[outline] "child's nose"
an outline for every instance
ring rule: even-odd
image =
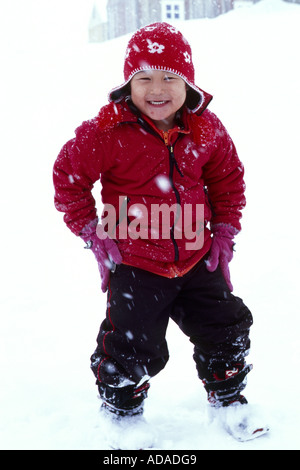
[[[159,81],[154,81],[152,82],[151,93],[154,94],[160,94],[162,93],[164,88],[163,86],[164,84]]]

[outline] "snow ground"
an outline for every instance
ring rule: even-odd
[[[93,351],[98,328],[105,309],[105,297],[101,294],[97,268],[92,258],[82,248],[82,243],[67,230],[53,205],[52,166],[61,147],[83,120],[94,116],[106,100],[108,90],[122,81],[122,63],[128,36],[102,44],[88,44],[86,30],[92,2],[84,0],[0,0],[1,57],[2,67],[0,96],[1,102],[1,223],[0,434],[0,449],[105,449],[102,430],[99,423],[97,392],[89,366],[89,356]],[[236,294],[242,297],[253,312],[255,321],[252,331],[252,351],[248,361],[254,363],[254,369],[249,376],[246,396],[250,402],[261,406],[268,418],[271,428],[270,435],[247,443],[235,442],[208,417],[205,395],[192,360],[192,347],[174,325],[170,324],[168,340],[171,357],[164,371],[153,379],[146,407],[146,417],[158,430],[162,449],[180,450],[284,450],[299,449],[298,425],[299,415],[299,294],[298,206],[300,75],[299,55],[300,23],[300,6],[279,0],[263,0],[255,5],[238,9],[214,20],[197,20],[181,23],[179,27],[192,44],[199,85],[215,96],[210,108],[217,113],[232,135],[245,166],[248,204],[243,216],[243,230],[237,240],[237,251],[231,266],[232,278]]]

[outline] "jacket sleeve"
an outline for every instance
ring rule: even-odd
[[[53,180],[55,191],[54,202],[55,206],[58,211],[64,212],[64,220],[67,225],[74,234],[79,235],[84,226],[86,225],[97,216],[95,200],[92,194],[92,190],[95,182],[100,179],[100,174],[103,170],[105,166],[105,154],[104,147],[101,143],[97,130],[97,123],[92,120],[83,123],[76,131],[76,137],[66,143],[61,150],[55,162],[53,172]]]
[[[214,130],[214,137],[211,155],[203,170],[204,181],[208,191],[208,195],[212,211],[212,224],[221,223],[227,223],[239,230],[241,229],[240,219],[242,215],[241,210],[246,206],[244,175],[244,169],[243,165],[239,159],[235,146],[226,129],[217,117],[213,113],[209,113],[211,118]]]

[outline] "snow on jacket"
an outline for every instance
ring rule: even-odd
[[[241,209],[245,206],[243,168],[231,139],[221,122],[213,113],[206,109],[196,115],[184,109],[179,126],[166,133],[157,129],[150,119],[140,114],[130,100],[117,103],[111,103],[103,107],[96,118],[85,122],[76,130],[75,137],[64,145],[54,165],[55,208],[65,213],[64,220],[71,231],[78,235],[87,224],[98,216],[92,191],[94,183],[100,179],[102,186],[102,201],[104,205],[112,205],[116,211],[116,217],[122,213],[122,204],[126,205],[126,222],[129,227],[137,214],[131,208],[145,207],[150,215],[155,204],[182,207],[188,204],[203,204],[205,223],[203,245],[200,249],[190,249],[188,243],[192,241],[183,234],[174,237],[175,218],[170,217],[169,236],[153,235],[150,216],[148,222],[148,236],[141,237],[123,236],[116,230],[115,235],[124,263],[168,277],[181,276],[193,267],[210,249],[211,234],[207,223],[227,223],[240,230]],[[199,221],[193,220],[194,227]]]

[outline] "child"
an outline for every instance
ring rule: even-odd
[[[54,165],[55,207],[65,213],[64,219],[68,227],[85,241],[96,257],[102,280],[102,290],[107,292],[107,310],[97,338],[97,347],[91,358],[91,364],[102,401],[102,410],[121,426],[136,422],[141,417],[150,379],[163,369],[168,359],[168,351],[165,336],[168,322],[171,317],[194,344],[194,359],[199,377],[203,382],[209,402],[232,434],[239,439],[252,438],[266,432],[266,427],[250,428],[249,422],[241,426],[241,416],[235,410],[250,410],[246,399],[241,393],[245,386],[246,376],[252,367],[244,362],[250,346],[249,335],[252,315],[241,299],[233,295],[228,266],[233,256],[233,239],[240,230],[241,209],[245,207],[243,168],[233,143],[221,122],[207,107],[212,98],[195,84],[191,48],[180,32],[167,23],[155,23],[138,30],[129,41],[124,64],[124,83],[110,91],[108,104],[101,109],[97,117],[82,124],[76,131],[76,136],[63,147]],[[101,225],[98,220],[91,190],[100,177],[104,208]],[[183,222],[188,219],[191,233]],[[166,218],[165,208],[171,209]]]

